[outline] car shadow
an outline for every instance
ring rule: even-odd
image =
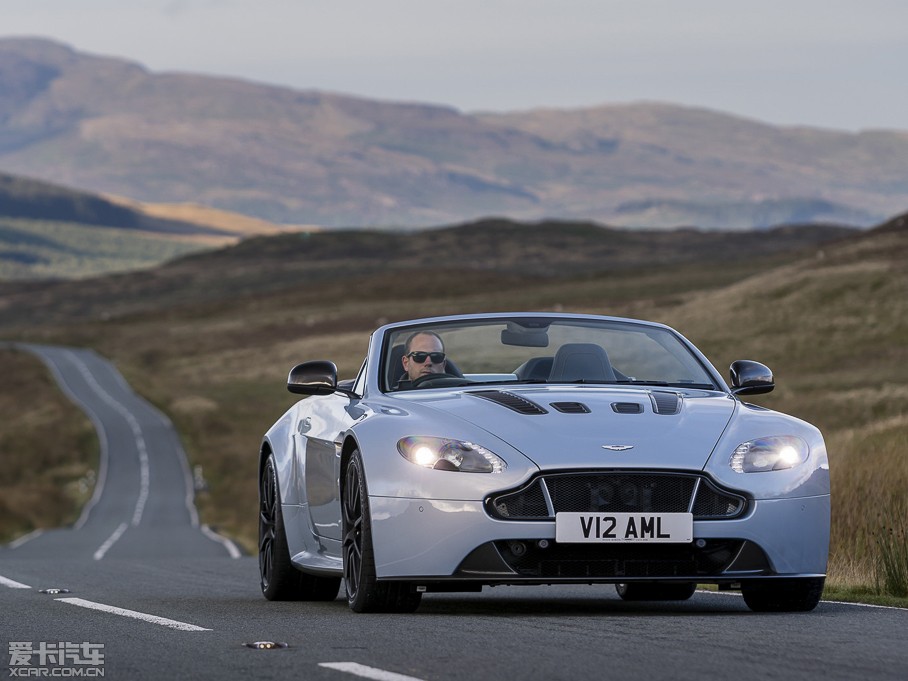
[[[753,615],[739,596],[698,591],[691,599],[684,601],[623,601],[615,594],[603,597],[598,595],[565,597],[556,595],[515,594],[509,593],[504,596],[486,592],[482,594],[425,594],[417,614],[422,615],[511,617],[516,616],[561,617],[599,617],[610,614],[625,616],[650,616],[655,615],[690,616]]]

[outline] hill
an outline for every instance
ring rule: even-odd
[[[153,73],[133,62],[83,54],[58,43],[35,39],[1,39],[0,44],[0,168],[91,191],[132,197],[147,202],[194,202],[282,223],[334,226],[417,226],[450,224],[489,215],[505,215],[518,220],[589,219],[606,224],[657,227],[697,224],[702,227],[742,228],[797,221],[828,221],[867,226],[908,206],[908,132],[872,131],[855,134],[805,128],[783,128],[710,111],[649,103],[500,114],[469,114],[445,107],[376,101],[317,91],[299,91],[236,80],[175,73]]]
[[[37,180],[0,173],[0,217],[73,223],[174,235],[197,237],[224,237],[233,235],[213,227],[152,216],[90,193],[77,191]]]
[[[811,256],[693,298],[661,314],[664,321],[680,326],[720,366],[745,355],[759,358],[773,368],[779,388],[759,402],[813,422],[823,429],[829,453],[833,498],[830,573],[835,583],[856,586],[864,594],[876,592],[896,574],[900,595],[908,595],[908,502],[905,497],[908,481],[908,295],[908,215],[903,215],[867,233],[822,247]],[[887,574],[881,562],[885,555],[896,570]]]
[[[115,197],[105,197],[19,176],[0,173],[0,279],[74,278],[153,266],[177,256],[202,249],[234,243],[244,236],[281,233],[288,229],[261,220],[195,205],[172,205],[144,204]]]
[[[379,298],[414,276],[437,274],[437,283],[427,283],[421,292],[446,291],[445,297],[513,281],[554,282],[609,273],[622,277],[639,271],[711,264],[709,271],[694,276],[695,280],[731,271],[747,272],[768,258],[788,258],[804,249],[854,233],[854,229],[817,225],[782,227],[767,231],[725,232],[696,230],[644,231],[616,229],[589,223],[546,222],[526,225],[499,218],[440,229],[406,232],[355,230],[292,233],[276,236],[249,238],[231,247],[188,255],[151,270],[89,279],[77,282],[37,282],[0,284],[0,328],[49,324],[66,324],[101,318],[109,320],[165,310],[174,315],[199,305],[225,305],[298,292],[301,287],[322,296],[328,289],[334,297],[361,281],[369,281],[368,289],[357,294],[361,301]]]

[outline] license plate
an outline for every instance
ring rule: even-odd
[[[629,543],[688,543],[692,541],[693,517],[691,513],[588,513],[562,512],[556,514],[556,541],[562,543],[596,543],[606,542]]]

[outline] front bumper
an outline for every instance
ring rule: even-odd
[[[753,501],[746,516],[732,520],[694,521],[694,543],[689,545],[606,544],[556,544],[554,521],[496,521],[485,512],[482,502],[378,497],[370,497],[373,544],[378,579],[419,579],[480,581],[484,583],[557,582],[617,582],[632,579],[687,579],[700,582],[725,582],[752,576],[823,576],[826,571],[829,541],[830,503],[828,495],[810,497]]]

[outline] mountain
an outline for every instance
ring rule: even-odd
[[[0,38],[0,169],[92,191],[120,195],[147,202],[194,202],[277,222],[331,226],[421,226],[451,224],[495,214],[526,221],[553,218],[646,227],[691,226],[737,228],[820,220],[869,226],[908,206],[908,131],[843,132],[774,126],[706,110],[648,103],[565,110],[469,114],[448,107],[378,101],[317,91],[300,91],[237,80],[179,73],[153,73],[133,62],[81,53],[45,39]]]

